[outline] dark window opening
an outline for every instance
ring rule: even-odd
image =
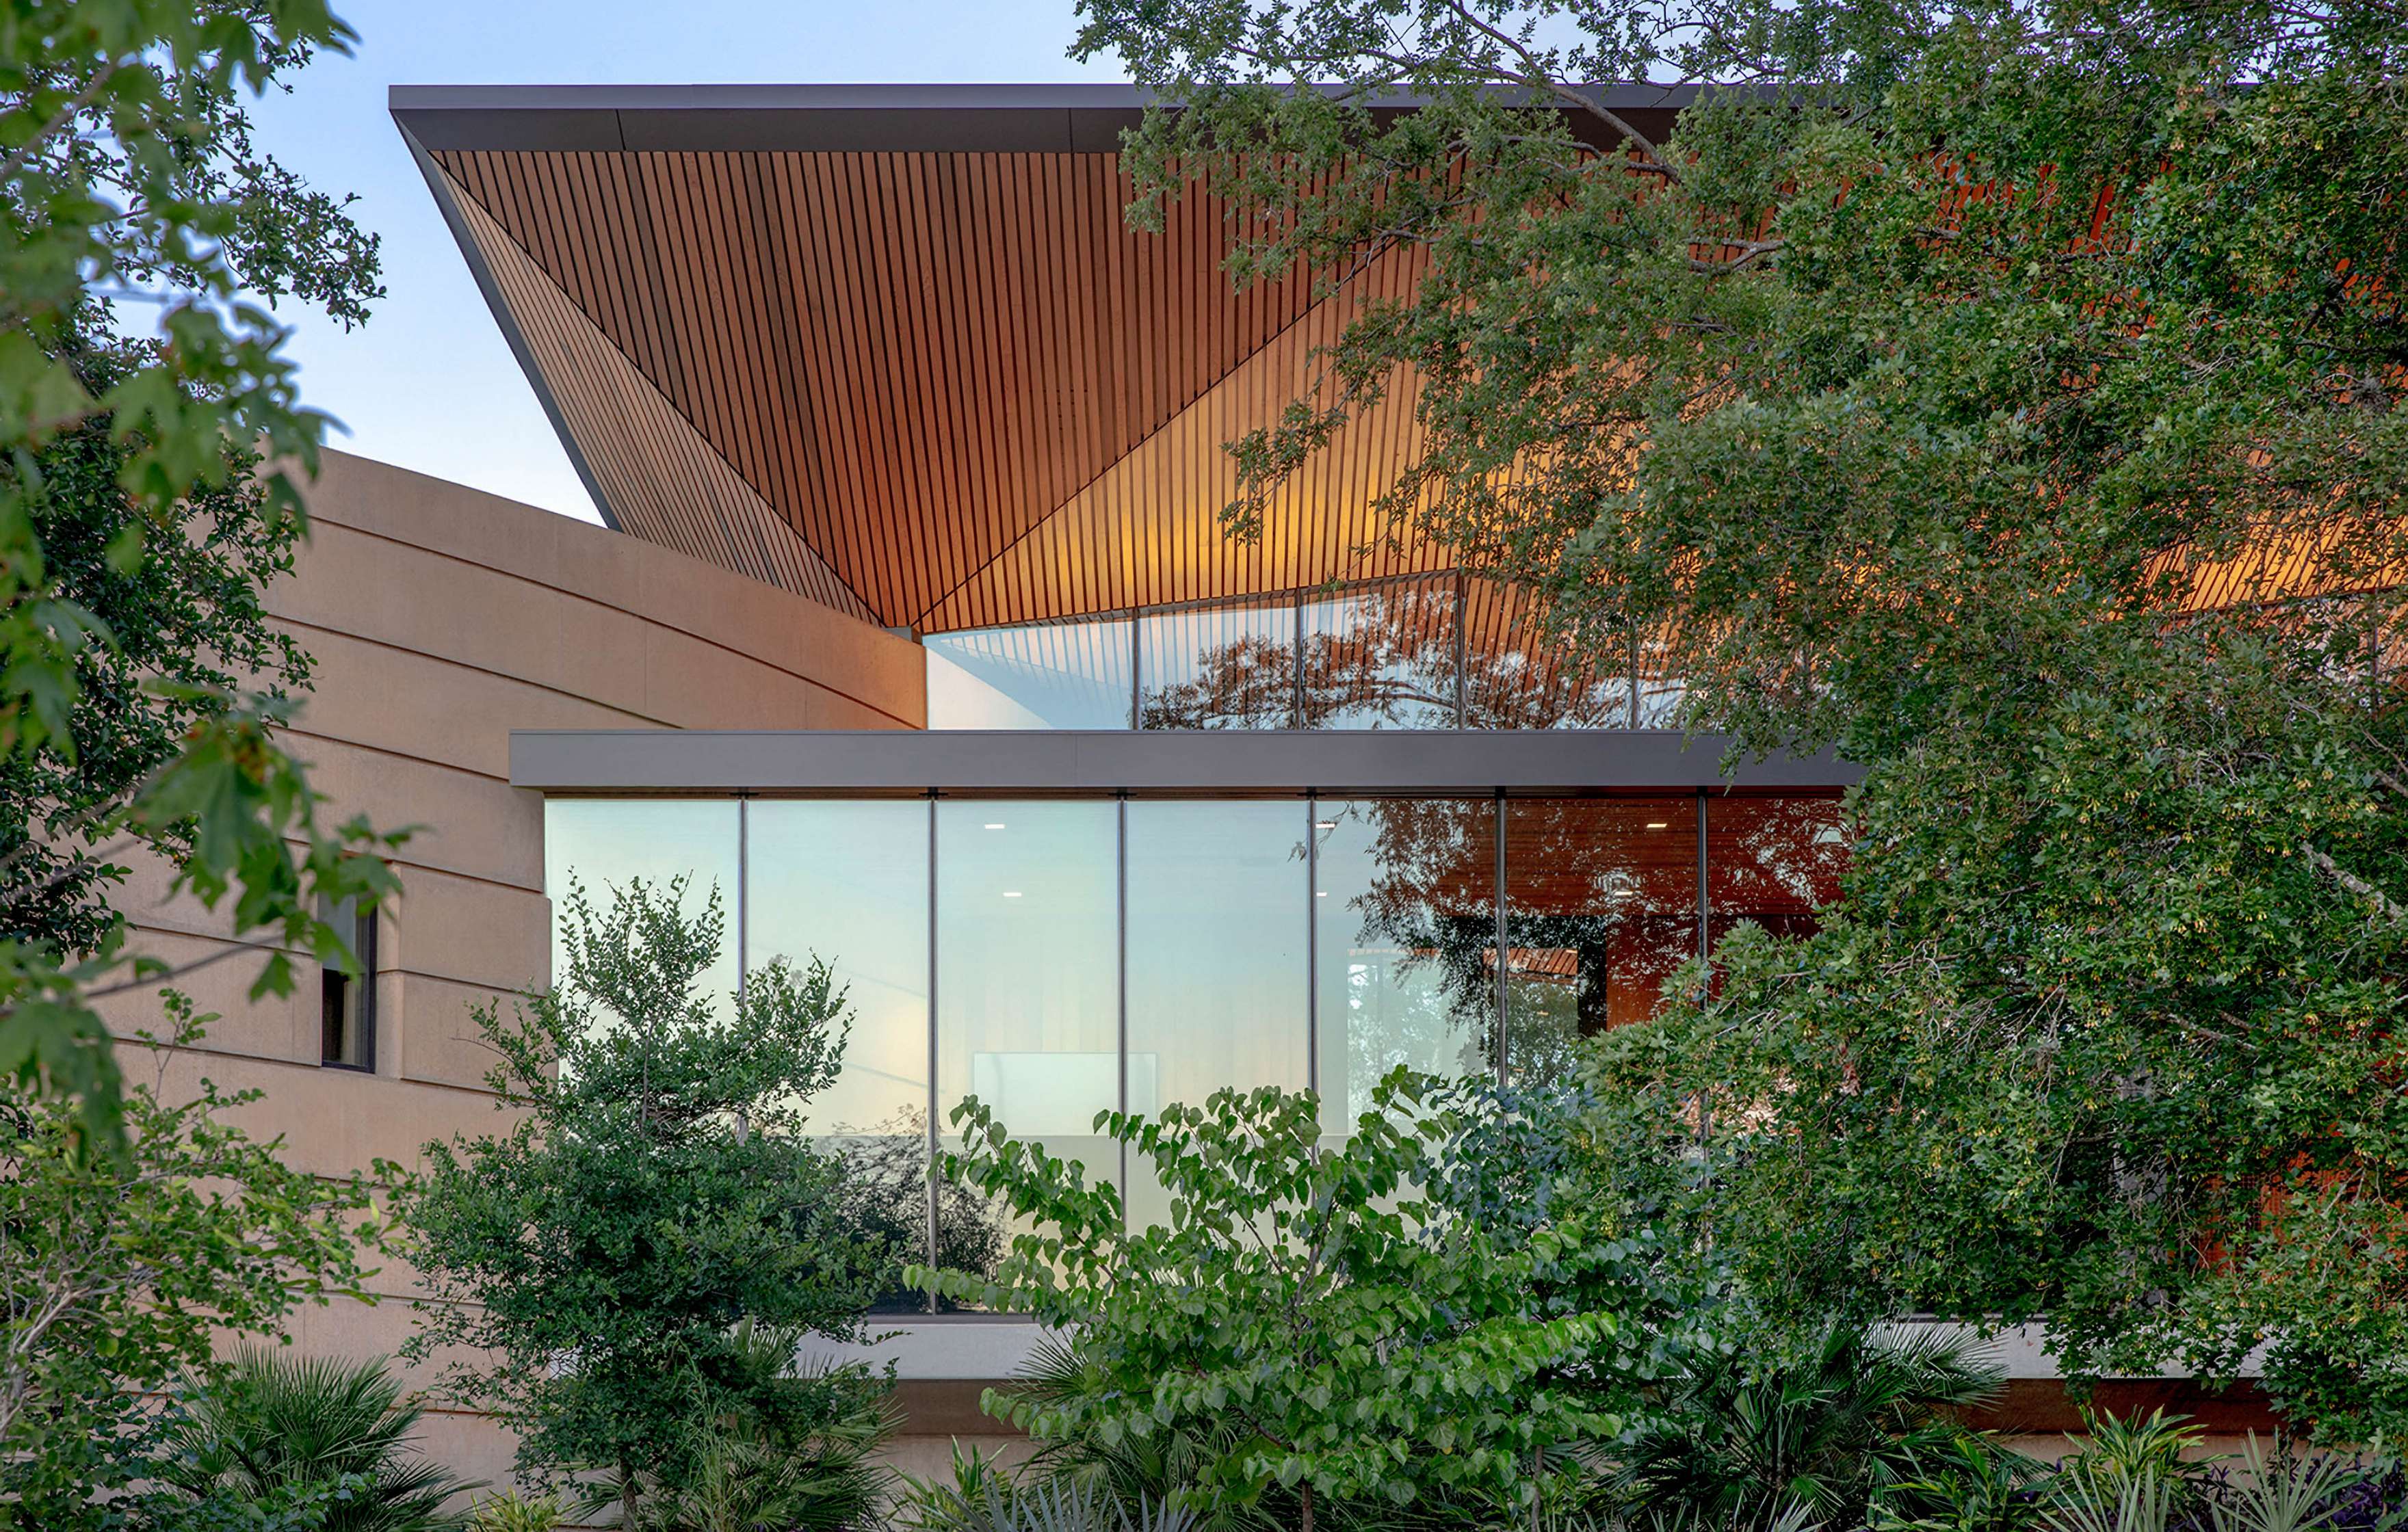
[[[332,964],[322,966],[322,1063],[326,1066],[373,1072],[375,1066],[375,992],[377,920],[374,907],[360,909],[348,902],[323,907],[321,917],[347,940],[359,967],[354,975]]]

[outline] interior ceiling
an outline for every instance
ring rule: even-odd
[[[940,632],[1449,567],[1449,550],[1387,536],[1369,508],[1414,446],[1409,395],[1365,415],[1276,495],[1258,540],[1232,540],[1217,520],[1236,483],[1223,443],[1276,417],[1363,298],[1410,292],[1417,255],[1387,258],[1317,302],[1306,272],[1238,292],[1222,272],[1226,208],[1199,193],[1173,204],[1162,234],[1132,232],[1123,216],[1132,190],[1113,149],[1139,99],[1121,88],[564,90],[396,90],[393,107],[504,326],[606,515],[622,530],[766,580],[880,624]]]

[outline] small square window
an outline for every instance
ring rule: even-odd
[[[376,1017],[377,920],[374,907],[360,908],[350,901],[322,903],[321,917],[348,941],[361,971],[352,975],[333,965],[322,966],[322,1063],[326,1066],[373,1072],[375,1066]]]

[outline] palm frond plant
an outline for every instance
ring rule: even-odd
[[[2062,1492],[2047,1505],[2042,1520],[2050,1532],[2167,1532],[2175,1524],[2183,1481],[2164,1475],[2156,1467],[2143,1467],[2131,1475],[2069,1475],[2062,1482]]]
[[[1836,1323],[1824,1327],[1793,1354],[1769,1358],[1735,1353],[1703,1355],[1669,1388],[1664,1412],[1639,1426],[1619,1452],[1609,1479],[1625,1504],[1719,1527],[1763,1530],[1797,1508],[1816,1525],[1838,1527],[1861,1525],[1876,1499],[1914,1480],[1916,1461],[1964,1431],[1949,1412],[1995,1397],[2003,1375],[1969,1339],[1935,1330],[1882,1339],[1858,1327]]]
[[[2357,1461],[2329,1453],[2307,1456],[2279,1450],[2270,1460],[2251,1433],[2243,1457],[2245,1471],[2238,1482],[2208,1503],[2213,1532],[2315,1532],[2332,1524],[2344,1511],[2346,1493],[2368,1476],[2368,1469]]]
[[[454,1532],[466,1515],[443,1510],[450,1498],[482,1485],[465,1481],[409,1447],[424,1412],[382,1358],[355,1361],[290,1356],[255,1349],[237,1352],[211,1379],[189,1381],[165,1430],[169,1454],[159,1477],[197,1499],[228,1493],[264,1500],[332,1484],[340,1488],[327,1499],[323,1532]]]
[[[511,1489],[477,1503],[468,1520],[468,1532],[555,1532],[565,1520],[566,1511],[556,1496],[547,1494],[529,1496]]]
[[[2085,1449],[2059,1461],[2048,1496],[2053,1510],[2091,1516],[2123,1504],[2128,1488],[2145,1482],[2150,1489],[2134,1503],[2139,1513],[2151,1514],[2157,1496],[2163,1496],[2165,1523],[2187,1527],[2204,1523],[2211,1499],[2210,1473],[2228,1459],[2203,1452],[2204,1430],[2186,1416],[2158,1409],[2128,1417],[2103,1415],[2086,1408],[2080,1411]]]

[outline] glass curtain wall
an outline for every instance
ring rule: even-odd
[[[1396,581],[1303,602],[1300,612],[1299,687],[1303,712],[1301,726],[1319,729],[1442,729],[1455,727],[1461,701],[1457,581],[1449,577],[1432,580]]]
[[[1170,1103],[1199,1103],[1223,1088],[1303,1090],[1311,1086],[1307,813],[1305,805],[1292,799],[1252,801],[1128,801],[1125,813],[1126,1110],[1153,1115]],[[1168,1204],[1142,1166],[1131,1166],[1128,1190],[1132,1218],[1167,1219]]]
[[[1138,620],[1139,727],[1152,729],[1281,729],[1297,727],[1296,607],[1292,600],[1189,608],[1140,614]]]
[[[931,726],[953,729],[1123,729],[1129,728],[1134,690],[1131,625],[1125,618],[1038,624],[927,636],[922,640],[926,657],[927,702]]]
[[[1778,936],[1805,936],[1818,928],[1814,911],[1836,901],[1851,852],[1839,797],[1797,795],[1775,797],[1709,797],[1705,799],[1710,941],[1717,943],[1742,922],[1754,922]]]
[[[727,937],[704,982],[723,1006],[742,964],[824,959],[849,992],[855,1018],[842,1075],[814,1108],[814,1127],[873,1163],[894,1222],[936,1227],[939,1257],[965,1266],[994,1243],[988,1213],[957,1193],[929,1200],[925,1152],[954,1104],[974,1094],[1011,1130],[1117,1181],[1125,1168],[1091,1125],[1097,1111],[1199,1101],[1220,1087],[1318,1088],[1326,1133],[1344,1135],[1379,1079],[1399,1065],[1451,1077],[1503,1069],[1524,1081],[1555,1076],[1579,1038],[1653,1015],[1670,972],[1742,921],[1802,934],[1836,895],[1850,848],[1836,795],[1727,796],[1690,793],[1637,798],[1359,797],[1237,800],[552,800],[547,809],[547,887],[557,903],[575,879],[605,908],[610,887],[685,877],[689,910],[719,890]],[[1140,1217],[1161,1212],[1154,1192],[1128,1187]]]
[[[799,970],[824,961],[848,1000],[853,1021],[838,1078],[812,1105],[812,1127],[842,1149],[859,1181],[864,1219],[912,1261],[924,1261],[928,1247],[929,966],[928,805],[924,801],[762,801],[746,804],[746,957],[752,971],[781,958]],[[939,1260],[955,1263],[976,1254],[978,1243],[939,1239]],[[878,1307],[903,1311],[922,1303],[897,1281]]]
[[[1686,690],[1675,630],[1584,634],[1550,625],[1540,595],[1490,579],[1451,574],[1398,577],[1238,600],[1154,608],[1085,619],[924,637],[931,729],[1657,729],[1674,726]]]
[[[1504,838],[1506,1067],[1511,1078],[1525,1081],[1565,1077],[1578,1039],[1653,1015],[1670,972],[1699,952],[1698,798],[1685,797],[1508,800]]]

